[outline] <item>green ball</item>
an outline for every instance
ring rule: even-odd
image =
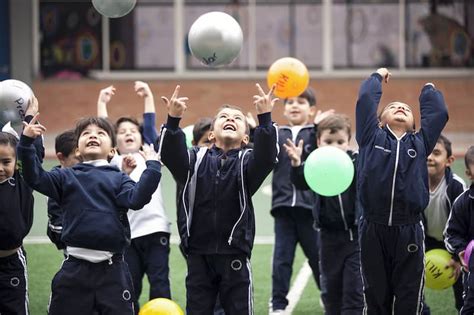
[[[448,251],[441,249],[434,249],[429,251],[425,255],[425,267],[426,287],[437,290],[442,290],[450,287],[457,281],[456,277],[450,277],[453,273],[453,267],[445,268],[451,259],[451,255]]]
[[[186,139],[186,144],[188,148],[190,148],[194,145],[192,145],[193,135],[193,131],[194,125],[190,125],[185,127],[181,130],[184,132]]]
[[[350,157],[345,151],[333,146],[325,146],[317,149],[310,154],[306,160],[304,168],[304,176],[308,185],[312,190],[320,195],[329,197],[343,193],[351,185],[354,175],[354,166]]]

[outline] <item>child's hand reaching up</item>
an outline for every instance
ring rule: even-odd
[[[137,166],[136,161],[133,155],[131,154],[127,154],[129,155],[124,156],[122,160],[122,171],[128,175],[132,174],[131,173],[135,168]]]
[[[111,99],[114,94],[115,96],[115,91],[116,91],[115,87],[111,85],[106,88],[102,89],[99,94],[98,102],[101,102],[107,104]]]
[[[168,111],[168,113],[171,117],[180,118],[181,118],[185,110],[187,109],[186,102],[189,99],[186,97],[178,97],[179,91],[180,91],[180,87],[181,86],[177,85],[171,98],[169,99],[163,96],[161,98],[167,107]]]
[[[391,76],[391,74],[388,70],[387,68],[378,68],[376,72],[382,77],[385,83],[389,83],[388,82]]]
[[[37,122],[38,121],[39,113],[37,113],[30,122],[31,123],[23,122],[24,127],[23,132],[24,135],[29,137],[32,138],[36,138],[41,135],[45,132],[46,128]]]
[[[314,119],[314,124],[318,124],[324,119],[329,116],[334,114],[335,112],[334,108],[323,112],[320,110],[318,110]]]
[[[276,87],[275,83],[267,94],[266,94],[258,83],[256,85],[259,95],[255,95],[253,96],[254,100],[254,104],[256,108],[258,114],[261,114],[271,112],[275,103],[279,100],[278,98],[274,98],[273,93]]]
[[[153,144],[147,145],[149,144],[145,144],[143,145],[143,149],[144,150],[140,151],[141,155],[145,158],[146,161],[154,160],[155,161],[159,161],[159,156],[157,152],[155,151],[154,146]]]
[[[291,166],[293,167],[297,167],[301,165],[301,157],[303,150],[304,141],[302,139],[299,141],[297,147],[291,139],[287,139],[287,143],[283,145],[291,161]]]
[[[138,96],[143,97],[141,98],[153,97],[153,95],[149,86],[147,83],[140,81],[135,81],[134,89]]]
[[[33,97],[29,100],[27,110],[26,108],[25,116],[33,116],[37,114],[39,110],[39,106],[37,98],[35,96],[31,96]]]

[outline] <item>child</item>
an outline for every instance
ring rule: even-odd
[[[163,97],[168,109],[168,121],[162,128],[160,149],[162,160],[169,169],[178,183],[184,187],[179,203],[178,216],[178,228],[181,239],[181,247],[187,258],[188,273],[186,278],[187,298],[186,314],[190,315],[197,314],[212,314],[218,293],[222,305],[227,315],[253,314],[253,303],[250,259],[255,233],[255,221],[251,197],[271,171],[277,156],[276,130],[271,121],[271,111],[276,100],[272,96],[275,86],[266,95],[258,84],[259,95],[254,95],[254,103],[259,114],[260,125],[255,132],[255,150],[242,149],[249,141],[249,130],[245,116],[240,109],[229,105],[221,107],[213,121],[209,138],[213,143],[213,147],[194,147],[187,151],[184,134],[179,127],[179,122],[186,108],[187,97],[177,97],[181,87],[177,86],[170,100]]]
[[[22,245],[23,239],[30,231],[33,221],[33,209],[34,203],[33,192],[20,175],[16,157],[17,138],[9,132],[15,133],[7,125],[0,133],[0,253],[0,314],[12,314],[25,315],[29,314],[28,283],[26,260],[26,254]],[[37,100],[33,97],[27,109],[25,120],[30,122],[37,111]],[[42,161],[44,154],[41,137],[34,141],[37,154],[36,158]]]
[[[144,206],[142,210],[138,211],[128,210],[127,215],[130,223],[131,233],[131,244],[125,252],[125,259],[129,267],[132,277],[135,294],[134,296],[135,310],[138,315],[139,305],[138,301],[142,290],[142,280],[146,273],[150,284],[149,299],[160,298],[171,298],[169,275],[170,231],[170,223],[166,215],[161,186],[159,185],[150,202]],[[144,100],[143,128],[136,119],[129,117],[120,117],[115,124],[118,154],[112,159],[111,164],[126,172],[134,181],[138,181],[146,166],[145,160],[139,152],[144,143],[154,143],[158,137],[155,125],[155,106],[153,94],[148,84],[137,80],[134,87],[136,94]],[[101,90],[98,101],[98,116],[107,118],[107,104],[115,93],[113,85]]]
[[[346,314],[361,314],[364,306],[362,291],[362,283],[359,258],[360,252],[358,242],[357,223],[358,215],[356,207],[356,180],[354,179],[350,187],[343,193],[333,197],[326,197],[315,194],[317,198],[313,210],[313,214],[316,225],[320,228],[320,245],[321,297],[324,304],[325,314],[329,315]],[[345,115],[334,114],[325,118],[317,125],[317,147],[334,146],[347,152],[355,163],[358,154],[349,150],[349,144],[351,133],[350,121]],[[292,170],[292,181],[298,189],[309,189],[303,174],[304,166],[301,161],[301,156],[303,149],[303,140],[299,141],[297,147],[289,138],[284,146],[291,160]]]
[[[115,140],[113,126],[105,119],[92,117],[79,120],[75,129],[75,137],[77,141],[77,151],[83,161],[70,168],[54,169],[50,172],[44,171],[35,155],[36,151],[31,143],[45,132],[43,125],[35,124],[38,114],[26,125],[18,149],[18,154],[23,166],[23,173],[25,180],[32,188],[57,201],[59,206],[64,210],[62,240],[66,246],[67,257],[52,282],[52,291],[49,308],[49,314],[92,314],[94,309],[103,314],[134,314],[132,299],[133,289],[127,264],[123,260],[124,249],[130,244],[130,230],[126,213],[128,209],[140,209],[149,202],[158,185],[161,175],[160,166],[153,148],[144,147],[144,151],[147,161],[147,168],[137,183],[108,163],[114,153]]]
[[[308,190],[300,190],[295,188],[290,179],[290,161],[286,152],[280,152],[273,174],[272,183],[272,206],[271,213],[274,218],[274,226],[275,240],[272,264],[272,297],[270,303],[270,312],[278,313],[283,311],[288,304],[287,296],[289,289],[296,246],[299,242],[307,258],[315,280],[319,289],[319,246],[318,233],[313,225],[312,215],[311,211],[315,201],[314,193]],[[300,96],[284,99],[284,115],[289,122],[289,126],[280,126],[278,133],[279,144],[280,148],[289,139],[296,143],[301,139],[306,144],[304,148],[303,159],[315,148],[315,127],[311,120],[316,102],[312,89],[308,88]]]
[[[461,178],[452,172],[450,167],[455,159],[452,154],[451,141],[441,134],[432,152],[428,157],[427,161],[430,196],[429,204],[424,211],[423,222],[424,220],[425,241],[426,251],[437,248],[445,249],[443,234],[454,200],[465,190],[465,183]],[[462,294],[463,290],[462,277],[458,277],[461,272],[461,265],[457,256],[455,254],[448,265],[453,267],[455,271],[453,275],[457,280],[453,287],[456,308],[459,312],[463,304]],[[430,314],[430,310],[426,303],[424,305],[423,314]]]
[[[55,148],[56,156],[60,164],[54,168],[64,168],[71,167],[80,162],[79,158],[76,154],[76,140],[74,134],[74,130],[69,130],[62,133],[55,138]],[[65,245],[61,240],[63,212],[56,201],[54,199],[48,198],[47,204],[48,218],[47,234],[50,240],[55,244],[58,249],[63,250],[67,247]]]
[[[421,129],[416,133],[414,129],[415,125],[411,107],[401,102],[393,102],[384,107],[378,118],[377,109],[382,93],[382,80],[388,82],[390,74],[386,68],[380,68],[361,84],[356,109],[356,137],[359,147],[359,151],[357,187],[363,215],[359,228],[359,241],[361,249],[361,263],[367,314],[419,314],[422,309],[422,299],[424,283],[424,235],[421,216],[429,201],[428,180],[426,161],[448,119],[448,113],[441,93],[430,82],[424,86],[420,95]]]
[[[211,129],[212,119],[213,118],[207,117],[203,117],[205,118],[201,118],[194,124],[193,131],[193,136],[192,145],[200,147],[205,146],[210,147],[212,144],[209,139],[209,134]]]
[[[466,289],[464,297],[464,303],[459,314],[464,315],[470,315],[474,313],[474,277],[473,273],[474,269],[474,260],[471,255],[469,261],[464,259],[465,250],[470,241],[474,240],[474,216],[471,214],[474,213],[474,145],[467,150],[465,157],[466,173],[471,182],[470,188],[465,191],[458,197],[454,203],[444,232],[446,249],[453,254],[458,255],[463,266],[468,272],[465,285]]]

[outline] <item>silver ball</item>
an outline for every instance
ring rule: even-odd
[[[231,16],[225,13],[215,11],[201,15],[192,25],[188,34],[188,42],[191,53],[206,66],[214,67],[227,65],[233,62],[238,56],[242,48],[243,40],[243,35],[242,30],[238,22]]]
[[[10,79],[0,82],[0,126],[4,125],[10,121],[13,128],[20,134],[22,129],[22,122],[24,119],[29,100],[33,97],[33,92],[29,86],[23,82],[18,80]]]
[[[136,5],[136,0],[92,0],[92,3],[95,9],[101,14],[109,18],[117,18],[122,17],[129,13]]]

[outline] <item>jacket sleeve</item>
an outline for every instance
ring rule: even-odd
[[[447,222],[444,234],[445,240],[444,238],[445,245],[448,251],[453,254],[457,255],[466,248],[469,241],[469,224],[470,220],[469,213],[466,209],[466,202],[463,194],[458,198],[454,204]]]
[[[167,123],[162,128],[159,149],[159,155],[161,156],[161,160],[168,168],[177,182],[181,184],[185,183],[187,178],[187,174],[190,166],[188,150],[187,149],[185,135],[179,127],[180,118],[168,117]]]
[[[35,139],[22,135],[18,147],[18,155],[21,167],[23,177],[26,183],[35,190],[47,196],[56,200],[61,200],[61,174],[59,169],[53,169],[52,171],[48,172],[43,169],[41,165],[40,159],[37,155],[36,145],[34,145]]]
[[[310,188],[307,183],[304,176],[304,164],[299,165],[301,166],[295,167],[291,167],[291,171],[290,175],[291,181],[296,188],[300,190],[309,190]]]
[[[147,113],[143,113],[143,142],[147,144],[155,144],[158,138],[158,135],[155,124],[156,122],[156,114],[151,112]]]
[[[362,83],[359,92],[356,108],[356,139],[359,146],[361,147],[365,145],[375,131],[378,125],[377,110],[382,94],[382,78],[378,73],[374,73]]]
[[[272,122],[271,117],[271,113],[266,113],[258,115],[259,125],[255,130],[254,137],[254,148],[248,161],[247,168],[247,172],[246,176],[249,189],[252,195],[256,192],[269,173],[272,171],[276,162],[279,151],[277,127]]]
[[[138,182],[135,183],[128,175],[122,173],[122,183],[121,188],[116,197],[118,205],[124,208],[135,210],[141,209],[150,202],[152,195],[156,190],[161,178],[161,164],[157,161],[146,161],[147,168],[143,172]]]
[[[427,156],[431,153],[438,139],[448,120],[448,113],[442,93],[430,85],[425,85],[422,90],[419,98],[421,118],[421,127],[420,132],[424,140]]]

